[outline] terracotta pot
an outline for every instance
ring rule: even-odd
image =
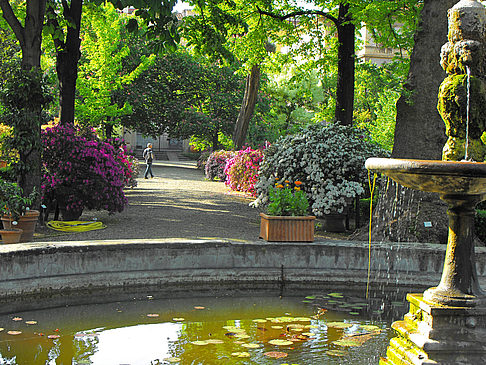
[[[346,214],[340,213],[332,213],[324,215],[323,220],[323,227],[325,231],[330,232],[334,232],[341,233],[346,231]]]
[[[7,161],[1,160],[0,161],[0,168],[3,168],[7,166]]]
[[[261,218],[260,237],[267,241],[290,242],[314,242],[314,226],[315,216],[270,216],[263,213],[260,213]]]
[[[40,214],[39,210],[30,210],[25,212],[25,214],[19,218],[18,223],[14,228],[22,229],[23,231],[22,235],[19,242],[28,242],[32,241],[37,221]],[[12,227],[11,223],[12,221],[11,217],[7,216],[2,216],[1,218],[4,228]]]
[[[11,229],[6,229],[0,230],[0,234],[2,238],[2,243],[7,244],[19,243],[21,235],[22,235],[23,231],[22,229],[13,228]]]

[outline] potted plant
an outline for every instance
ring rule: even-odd
[[[15,183],[0,180],[0,210],[1,218],[4,230],[2,232],[2,239],[4,242],[9,241],[9,243],[13,243],[11,238],[6,238],[7,236],[18,235],[17,242],[25,242],[32,239],[33,234],[39,213],[38,211],[30,210],[30,206],[35,200],[37,194],[34,190],[29,196],[24,197],[22,193],[22,189]]]
[[[309,203],[305,194],[301,189],[301,182],[295,180],[293,189],[289,180],[287,180],[282,183],[278,183],[269,189],[269,203],[267,207],[267,214],[260,213],[261,220],[260,233],[260,237],[268,241],[312,242],[314,239],[314,226],[315,216],[308,216]]]
[[[323,226],[328,231],[344,231],[346,214],[354,199],[365,194],[368,178],[367,172],[364,166],[366,159],[373,156],[386,156],[386,152],[371,143],[364,132],[351,126],[344,126],[338,123],[316,123],[306,127],[300,132],[293,135],[284,136],[265,150],[264,161],[260,169],[259,180],[256,186],[258,197],[252,204],[255,206],[264,205],[269,201],[269,190],[275,183],[279,177],[287,179],[291,178],[302,181],[304,190],[307,196],[312,214],[323,219]]]

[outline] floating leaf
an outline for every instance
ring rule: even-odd
[[[329,293],[328,296],[335,298],[342,298],[344,297],[342,293]]]
[[[284,358],[288,356],[288,354],[284,352],[281,352],[273,351],[271,352],[267,352],[263,354],[265,356],[276,359]]]
[[[326,352],[327,355],[339,357],[345,356],[347,353],[345,351],[341,350],[330,350]]]
[[[273,339],[275,340],[271,340],[267,343],[274,345],[281,346],[285,346],[292,345],[293,343],[292,341],[277,339]]]
[[[247,344],[242,344],[242,347],[253,349],[262,347],[261,346],[261,345],[253,343],[245,343]]]
[[[305,299],[307,299],[311,300],[316,299],[316,296],[306,296]]]
[[[241,333],[234,336],[237,338],[242,339],[246,339],[250,338],[250,336],[246,334]]]
[[[223,340],[215,339],[209,339],[205,341],[209,344],[223,344],[224,342]]]
[[[363,330],[373,332],[376,331],[381,331],[380,327],[373,325],[360,325],[360,328],[365,329]]]
[[[315,325],[306,325],[305,328],[308,329],[316,329],[320,327],[316,325]]]
[[[48,335],[47,338],[52,339],[57,339],[61,337],[58,335]]]
[[[231,354],[232,356],[242,358],[247,358],[251,356],[250,353],[246,352],[235,352]]]
[[[346,347],[351,347],[358,346],[362,345],[358,342],[354,340],[350,339],[340,339],[342,340],[338,340],[331,343],[338,346]]]
[[[311,318],[307,317],[297,317],[293,319],[296,321],[301,322],[311,322]]]
[[[358,312],[349,312],[350,315],[356,315],[354,316],[361,314]]]
[[[25,323],[29,325],[34,325],[38,323],[37,321],[26,321]]]
[[[19,335],[23,332],[19,331],[8,331],[7,334],[12,335]]]
[[[271,326],[272,329],[277,329],[275,330],[283,329],[283,327],[281,326]]]
[[[330,322],[326,324],[327,326],[328,327],[340,329],[348,328],[352,326],[353,324],[341,322]]]
[[[176,363],[182,361],[182,359],[177,357],[171,357],[169,358],[165,358],[164,361],[166,361],[170,363]]]
[[[146,316],[152,318],[156,318],[160,316],[159,314],[153,313],[149,313],[151,314],[147,314]]]
[[[201,346],[208,345],[208,342],[206,341],[192,341],[191,343],[194,345]]]
[[[194,309],[198,310],[202,310],[206,308],[203,306],[194,306]]]
[[[305,326],[301,324],[289,324],[287,327],[287,328],[292,329],[301,329],[305,328]]]
[[[24,319],[20,317],[15,317],[11,319],[14,321],[21,321]]]
[[[235,344],[243,344],[246,342],[242,341],[237,340],[237,341],[232,342]]]
[[[258,323],[265,323],[268,321],[265,319],[254,319],[253,322]]]
[[[172,320],[178,322],[184,321],[185,319],[186,318],[181,318],[175,317],[177,318],[173,318]]]
[[[302,303],[313,303],[309,300],[302,300]]]

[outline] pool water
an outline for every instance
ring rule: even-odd
[[[335,364],[376,364],[385,353],[390,333],[390,321],[366,318],[366,303],[347,304],[351,309],[341,312],[325,309],[325,302],[343,300],[339,293],[333,293],[294,297],[252,295],[209,297],[175,298],[167,299],[154,293],[134,296],[128,300],[45,309],[0,315],[0,364],[36,365],[73,364],[121,365],[192,364],[296,364],[300,365]]]

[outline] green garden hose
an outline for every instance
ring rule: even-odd
[[[49,221],[46,225],[50,228],[58,231],[69,232],[82,232],[103,229],[107,227],[102,222],[94,221]]]

